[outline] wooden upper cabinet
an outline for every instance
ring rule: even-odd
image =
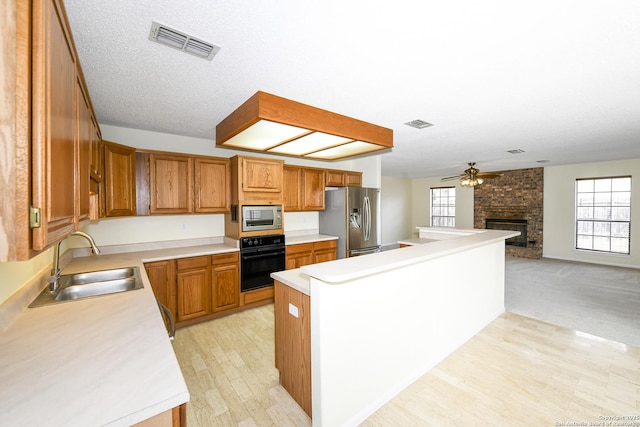
[[[347,186],[352,187],[362,187],[362,172],[349,171],[341,170],[327,170],[325,184],[330,187],[343,187]]]
[[[77,164],[78,170],[76,190],[78,190],[77,198],[77,214],[78,222],[89,220],[90,208],[90,181],[91,147],[94,130],[93,125],[91,108],[81,80],[78,74],[76,89],[77,122],[78,126],[77,141],[76,151],[78,154]]]
[[[284,165],[284,178],[283,203],[285,212],[300,211],[315,211],[324,210],[325,194],[324,195],[325,183],[325,169],[307,168],[289,165]]]
[[[230,200],[229,159],[213,159],[196,157],[194,161],[194,176],[195,208],[195,213],[220,213],[229,212],[230,208]]]
[[[240,156],[233,156],[231,160],[232,192],[232,203],[241,203],[245,201],[260,203],[269,203],[278,204],[282,203],[283,177],[283,170],[284,162],[280,160]]]
[[[321,169],[302,168],[302,173],[302,188],[303,192],[302,201],[302,210],[309,211],[319,211],[325,209],[325,171]]]
[[[299,211],[302,209],[302,168],[297,166],[284,165],[283,173],[284,178],[283,199],[284,212]]]
[[[348,171],[346,173],[346,186],[351,187],[362,187],[362,172],[358,172]]]
[[[33,250],[41,250],[54,243],[63,239],[76,229],[76,176],[79,172],[76,166],[76,135],[77,131],[76,108],[76,58],[65,13],[61,3],[54,0],[39,0],[33,2],[32,67],[32,206],[40,210],[40,227],[33,228],[32,239]]]
[[[132,216],[136,215],[136,193],[135,189],[136,177],[136,149],[104,140],[104,154],[105,170],[104,175],[105,203],[106,216],[110,217],[121,216]]]
[[[346,186],[346,172],[341,170],[326,170],[326,180],[325,182],[326,186],[335,187],[342,187]]]
[[[151,153],[149,157],[150,191],[150,214],[169,214],[192,213],[194,209],[193,204],[193,157],[187,156]]]
[[[104,164],[104,156],[102,140],[99,127],[95,118],[96,117],[91,116],[90,124],[91,132],[91,152],[90,175],[93,180],[97,182],[102,182],[103,178]]]

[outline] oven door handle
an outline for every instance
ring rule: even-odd
[[[266,253],[257,253],[245,254],[241,255],[242,260],[252,260],[256,259],[263,258],[271,257],[279,255],[284,255],[285,251],[283,250],[281,251],[277,251]]]

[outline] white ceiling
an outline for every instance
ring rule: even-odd
[[[394,149],[382,155],[382,176],[419,177],[454,175],[465,169],[467,162],[474,161],[482,172],[640,157],[640,2],[633,0],[444,1],[284,0],[275,1],[167,0],[64,0],[76,44],[98,120],[104,124],[204,138],[215,142],[215,125],[256,92],[260,90],[394,129]],[[153,20],[222,47],[216,57],[210,62],[147,40]],[[403,124],[417,118],[435,124],[419,131]],[[519,148],[526,152],[514,156],[506,151]]]

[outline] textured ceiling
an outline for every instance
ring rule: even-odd
[[[499,170],[640,157],[640,4],[637,0],[473,1],[311,1],[111,0],[64,0],[74,36],[99,123],[216,140],[214,126],[259,89],[273,94],[394,129],[394,149],[382,155],[383,176],[419,177],[453,175],[465,169],[467,162],[475,161],[481,171]],[[148,36],[153,20],[222,47],[217,56],[210,62],[149,41]],[[420,131],[403,124],[416,118],[435,124]],[[508,154],[511,149],[525,150],[523,154]]]

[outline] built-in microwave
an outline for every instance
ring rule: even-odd
[[[282,228],[282,205],[242,205],[242,231],[245,232],[249,231],[272,230],[277,230]]]

